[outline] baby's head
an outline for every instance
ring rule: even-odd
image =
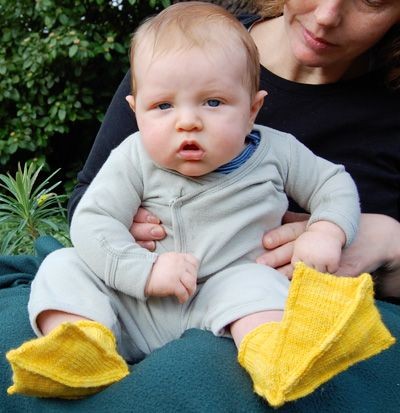
[[[259,60],[256,46],[247,31],[234,17],[221,7],[209,3],[197,2],[182,2],[169,7],[156,16],[146,21],[137,31],[133,37],[131,51],[132,81],[132,96],[128,96],[128,102],[135,113],[143,145],[150,157],[160,166],[177,171],[183,175],[198,176],[211,172],[240,154],[245,146],[245,138],[251,129],[266,92],[259,91]]]
[[[153,58],[168,53],[188,50],[194,47],[200,48],[207,55],[211,56],[215,53],[224,53],[230,64],[245,64],[243,72],[243,81],[249,90],[252,99],[259,89],[259,74],[260,68],[258,51],[249,33],[244,27],[231,13],[219,6],[210,3],[195,1],[189,1],[175,4],[167,8],[157,15],[146,20],[133,35],[131,43],[130,61],[132,70],[132,94],[135,95],[138,87],[135,74],[135,67],[141,64],[141,56],[144,51],[150,52]],[[236,56],[239,50],[244,62],[234,61],[232,56]],[[236,50],[236,54],[231,53]]]

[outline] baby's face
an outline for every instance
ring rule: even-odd
[[[171,51],[154,56],[143,48],[137,54],[135,65],[136,94],[133,106],[141,134],[143,144],[150,157],[159,165],[188,176],[200,176],[208,173],[233,159],[243,150],[245,138],[251,129],[259,107],[254,105],[250,95],[249,87],[244,83],[246,66],[244,54],[234,52],[228,57],[226,53],[217,54],[214,50],[210,55],[199,48],[195,47],[188,50]]]

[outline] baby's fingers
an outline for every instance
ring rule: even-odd
[[[185,262],[185,269],[183,273],[180,278],[180,281],[188,293],[188,297],[192,296],[196,290],[197,286],[197,275],[199,266],[199,262],[197,258],[191,254],[184,254]]]
[[[301,261],[303,262],[309,267],[319,272],[324,273],[335,274],[339,267],[337,261],[333,260],[315,260],[304,258],[301,260],[294,257],[292,261],[292,266],[294,267],[296,263]],[[290,279],[292,278],[287,277]]]
[[[180,280],[182,284],[185,288],[190,296],[192,296],[196,290],[197,286],[197,276],[187,272],[182,275],[182,276]]]
[[[175,295],[177,298],[180,304],[182,304],[186,302],[189,299],[190,295],[188,291],[185,286],[181,283],[180,283],[176,286],[175,291]]]
[[[199,261],[194,255],[187,253],[188,254],[184,254],[183,253],[186,264],[186,267],[189,272],[197,275],[197,273],[199,265]]]

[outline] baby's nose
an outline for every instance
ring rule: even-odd
[[[181,110],[178,115],[178,117],[176,123],[176,128],[178,131],[180,130],[184,131],[199,130],[202,128],[202,122],[199,116],[196,112],[197,111],[189,110]]]

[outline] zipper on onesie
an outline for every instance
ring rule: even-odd
[[[174,235],[174,240],[175,252],[186,253],[187,251],[187,241],[186,237],[185,224],[181,213],[181,209],[183,205],[182,201],[178,198],[174,198],[169,201],[169,205],[171,213],[172,230]]]

